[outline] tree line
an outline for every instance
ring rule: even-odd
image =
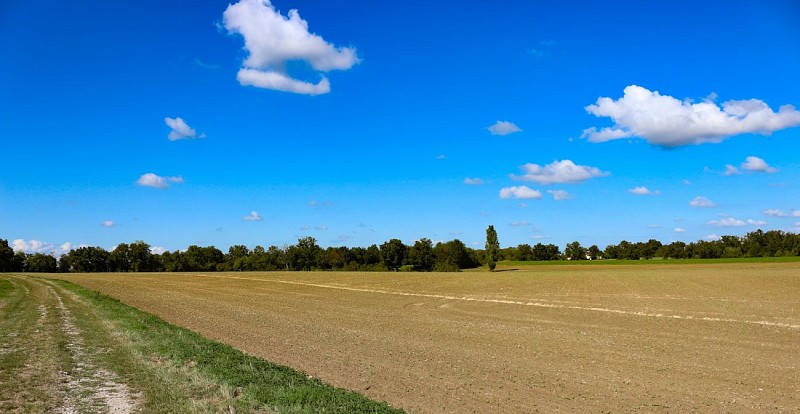
[[[368,247],[320,247],[313,237],[300,238],[295,245],[247,248],[244,244],[231,246],[226,254],[214,246],[189,246],[186,250],[153,254],[149,244],[142,241],[119,245],[111,251],[98,247],[82,247],[72,250],[58,258],[50,254],[14,252],[5,239],[0,239],[0,272],[113,272],[274,271],[281,270],[298,271],[321,270],[366,271],[455,271],[487,265],[492,271],[497,261],[594,260],[600,259],[637,260],[658,257],[670,259],[696,258],[700,259],[750,257],[800,256],[800,235],[776,230],[767,231],[757,230],[742,236],[723,236],[717,240],[686,243],[678,241],[666,245],[654,239],[643,242],[622,241],[608,246],[602,251],[596,244],[585,248],[577,241],[567,244],[563,252],[555,244],[521,244],[515,247],[500,248],[493,225],[488,227],[486,249],[472,249],[458,239],[435,243],[425,237],[408,246],[398,239],[391,239],[380,245],[373,244]]]

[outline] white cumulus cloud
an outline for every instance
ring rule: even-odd
[[[686,232],[686,229],[678,227],[676,227],[675,229],[674,227],[674,232],[678,233],[682,233]]]
[[[261,215],[256,211],[252,211],[249,215],[242,217],[242,220],[247,221],[262,221],[263,219]]]
[[[747,224],[743,221],[739,220],[732,217],[727,217],[719,220],[713,220],[708,222],[707,224],[712,226],[721,227],[741,227]]]
[[[530,163],[524,165],[519,168],[525,173],[520,176],[512,174],[509,176],[514,180],[531,181],[544,185],[564,183],[574,183],[581,182],[596,177],[608,176],[609,172],[604,172],[596,167],[577,165],[572,160],[563,160],[553,162],[544,166]]]
[[[223,23],[228,32],[241,34],[244,39],[244,49],[249,53],[236,77],[241,84],[280,91],[313,95],[324,94],[330,92],[330,82],[322,73],[332,70],[347,70],[360,61],[355,49],[350,47],[336,47],[316,34],[309,32],[308,22],[301,18],[297,9],[290,9],[287,16],[282,15],[268,0],[241,0],[236,3],[228,6],[223,15]],[[294,78],[287,73],[287,62],[304,61],[322,77],[316,84]]]
[[[767,222],[762,220],[748,219],[747,222],[750,225],[757,225],[755,226],[766,225],[767,223]]]
[[[12,249],[16,252],[23,252],[29,254],[39,253],[46,254],[50,254],[58,258],[62,255],[76,248],[70,242],[66,242],[59,246],[54,244],[37,240],[31,240],[17,239],[12,241]],[[85,247],[85,245],[81,245],[77,247]]]
[[[172,183],[182,183],[184,182],[183,178],[179,176],[165,177],[160,176],[153,173],[146,173],[139,177],[136,183],[141,186],[163,189],[168,187]]]
[[[168,139],[171,141],[186,139],[205,138],[205,134],[203,133],[198,136],[197,132],[186,123],[182,118],[178,117],[174,118],[166,117],[164,119],[166,125],[171,129],[168,135]]]
[[[635,85],[630,85],[624,89],[624,96],[616,100],[608,97],[599,97],[595,104],[584,107],[588,112],[599,117],[608,117],[614,122],[614,126],[600,129],[594,127],[584,130],[582,136],[592,142],[603,142],[618,139],[637,137],[644,139],[650,144],[667,147],[707,143],[719,143],[732,136],[741,134],[752,133],[767,135],[779,130],[800,125],[800,112],[791,105],[782,105],[776,113],[763,101],[757,99],[725,101],[720,105],[708,99],[701,102],[682,101],[670,96]]]
[[[528,187],[523,185],[524,186],[515,186],[503,188],[500,190],[499,195],[501,199],[540,199],[542,196],[541,192],[537,190],[534,190]]]
[[[706,208],[711,208],[716,206],[716,204],[714,203],[709,199],[705,197],[700,196],[696,196],[692,201],[690,201],[689,205],[693,207]]]
[[[114,226],[115,224],[115,222],[111,220],[106,220],[102,222],[101,221],[101,226],[109,228]]]
[[[648,187],[642,186],[638,186],[628,190],[629,193],[637,195],[656,195],[660,194],[660,191],[652,191],[647,188]]]
[[[567,191],[563,190],[547,190],[548,193],[552,195],[554,200],[559,201],[567,200],[571,198],[571,196]]]
[[[515,124],[511,122],[507,121],[498,121],[494,124],[487,128],[489,132],[493,135],[498,135],[502,136],[507,135],[523,131]]]
[[[752,156],[746,157],[745,162],[741,164],[741,168],[750,171],[755,172],[774,173],[778,170],[770,166],[762,159],[758,157]]]
[[[464,184],[471,185],[480,185],[484,184],[484,181],[480,178],[470,178],[468,177],[464,179]]]

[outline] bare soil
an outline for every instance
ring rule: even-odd
[[[298,369],[328,382],[418,413],[580,412],[800,412],[800,263],[736,264],[630,266],[538,266],[533,270],[493,273],[468,272],[451,274],[306,272],[178,274],[74,274],[57,276],[103,292],[124,302],[268,360]]]

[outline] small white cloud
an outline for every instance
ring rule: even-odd
[[[737,175],[741,173],[740,172],[735,166],[728,164],[726,165],[726,169],[724,173],[725,176]]]
[[[705,238],[706,240],[713,241],[720,240],[721,237],[719,235],[713,234],[708,234],[710,235],[706,235]]]
[[[524,186],[515,186],[503,188],[500,190],[499,195],[501,199],[540,199],[542,196],[541,192],[537,190],[534,190],[528,187],[523,185]]]
[[[745,162],[741,166],[743,169],[754,172],[774,173],[778,170],[770,166],[762,159],[754,156],[747,156]]]
[[[503,136],[522,131],[517,125],[511,122],[507,121],[499,121],[492,125],[487,128],[492,135],[496,135]]]
[[[307,231],[311,229],[311,226],[309,225],[304,225],[300,227],[299,230],[303,231]]]
[[[747,222],[750,225],[754,225],[759,226],[768,224],[767,223],[767,222],[762,220],[748,219]]]
[[[716,207],[716,204],[712,202],[712,201],[705,197],[700,196],[696,196],[692,201],[690,201],[689,205],[693,207],[704,208],[711,208]]]
[[[552,195],[554,200],[559,201],[567,200],[571,198],[571,196],[567,191],[563,190],[547,190],[548,193]]]
[[[106,220],[102,222],[101,225],[103,227],[109,228],[114,226],[115,224],[115,222],[111,220]]]
[[[263,219],[261,215],[256,211],[252,211],[249,215],[242,217],[242,220],[247,221],[262,221]]]
[[[727,217],[719,220],[710,221],[706,224],[713,226],[718,227],[739,227],[747,225],[744,221],[739,220],[732,217]]]
[[[687,186],[690,186],[692,184],[690,180],[684,179],[683,181],[682,179],[682,183]]]
[[[480,185],[484,184],[484,181],[480,178],[469,178],[469,177],[464,179],[464,184],[471,185]]]
[[[326,231],[328,230],[328,226],[326,225],[318,225],[320,226],[315,226],[315,229],[318,231]]]
[[[288,17],[283,15],[267,0],[241,0],[236,3],[228,6],[223,15],[223,23],[228,32],[241,34],[244,39],[244,49],[249,53],[236,77],[241,84],[293,93],[314,95],[328,93],[330,89],[330,82],[322,73],[332,70],[346,70],[361,61],[353,47],[337,47],[308,30],[308,22],[302,19],[296,9],[289,10]],[[288,62],[305,61],[321,78],[316,84],[292,78],[287,72]]]
[[[435,157],[438,160],[443,160],[447,159],[446,155],[442,154],[440,154]]]
[[[624,96],[616,100],[606,97],[597,98],[596,103],[585,107],[588,112],[599,117],[608,117],[614,122],[614,126],[600,129],[594,127],[584,130],[582,136],[592,142],[603,142],[618,139],[637,137],[644,139],[652,145],[667,147],[707,143],[719,143],[734,135],[753,133],[768,135],[779,130],[800,125],[800,112],[791,105],[781,106],[776,114],[765,102],[755,99],[726,101],[720,106],[709,100],[696,103],[687,100],[682,101],[670,96],[635,85],[630,85],[624,89]]]
[[[679,233],[685,233],[686,231],[686,229],[678,227],[676,227],[675,229],[674,227],[674,232]]]
[[[657,195],[661,192],[657,191],[652,191],[647,188],[647,187],[642,186],[638,186],[628,190],[628,192],[637,195]]]
[[[188,125],[181,117],[173,118],[166,117],[164,120],[166,124],[171,130],[168,135],[168,139],[171,141],[186,139],[205,138],[205,133],[201,134],[198,136],[195,130]]]
[[[313,200],[313,199],[309,201],[308,206],[312,208],[328,208],[333,206],[333,203],[329,201],[321,201]]]
[[[524,174],[520,176],[512,174],[509,176],[514,180],[530,181],[545,185],[561,183],[578,183],[596,177],[608,176],[610,173],[601,171],[599,168],[587,166],[577,165],[572,160],[561,160],[542,166],[536,164],[528,163],[519,168],[523,170]]]
[[[527,221],[516,221],[518,222],[513,222],[509,224],[513,227],[522,227],[531,225],[531,223]]]
[[[182,177],[178,176],[169,177],[165,177],[159,176],[153,173],[146,173],[139,178],[136,183],[141,186],[163,189],[169,187],[170,183],[183,183],[184,181]]]

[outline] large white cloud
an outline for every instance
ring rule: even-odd
[[[322,37],[309,32],[307,21],[301,18],[296,9],[289,10],[287,17],[283,15],[267,0],[241,0],[236,3],[228,6],[223,15],[224,25],[228,32],[241,34],[244,39],[244,47],[249,54],[238,74],[237,78],[241,84],[294,93],[314,95],[328,93],[330,89],[330,84],[327,78],[321,74],[321,80],[316,84],[292,78],[287,72],[287,62],[304,61],[317,72],[327,72],[334,69],[347,70],[360,61],[353,47],[337,47],[325,41]]]
[[[749,133],[768,135],[779,130],[800,125],[800,112],[791,105],[782,105],[776,113],[763,101],[757,99],[725,101],[721,106],[709,100],[695,103],[688,101],[682,101],[670,96],[635,85],[630,85],[624,89],[624,96],[616,100],[606,97],[599,97],[595,104],[584,107],[588,112],[599,117],[609,117],[614,121],[615,126],[599,129],[594,127],[584,130],[582,136],[592,142],[603,142],[618,139],[637,137],[644,139],[651,144],[667,147],[706,143],[719,143],[734,135]]]
[[[492,135],[498,135],[502,136],[507,135],[523,131],[515,124],[511,122],[507,121],[498,121],[494,124],[487,128]]]
[[[499,195],[501,199],[540,199],[542,196],[541,192],[537,190],[534,190],[528,187],[523,185],[524,186],[515,186],[503,188],[500,190]]]
[[[768,209],[763,211],[763,215],[764,214],[771,217],[778,217],[782,218],[793,217],[800,217],[800,210],[791,210],[787,212],[777,209]]]
[[[520,176],[511,174],[511,179],[536,182],[543,185],[565,183],[574,183],[581,182],[596,177],[608,176],[609,172],[604,172],[596,167],[577,165],[572,160],[561,160],[542,166],[536,164],[528,163],[519,168],[523,170],[524,174]]]
[[[153,173],[146,173],[139,177],[136,183],[141,186],[157,188],[161,189],[166,188],[172,183],[183,183],[183,178],[179,176],[169,177],[164,177],[157,175]]]

